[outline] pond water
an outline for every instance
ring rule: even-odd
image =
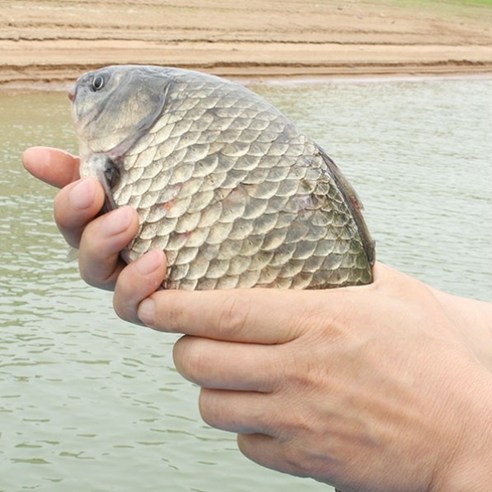
[[[197,408],[198,389],[181,378],[173,367],[171,352],[175,337],[130,325],[118,319],[111,309],[111,294],[90,288],[79,279],[75,264],[67,261],[67,250],[52,221],[52,201],[55,191],[31,178],[21,167],[19,155],[29,145],[51,145],[77,152],[66,95],[61,93],[0,92],[0,232],[0,490],[75,491],[269,492],[328,491],[325,485],[264,469],[250,462],[236,450],[235,436],[209,428],[200,420]],[[365,205],[367,223],[377,243],[377,258],[448,292],[492,301],[492,78],[470,79],[372,80],[255,84],[251,87],[286,112],[308,134],[321,144],[352,182]]]

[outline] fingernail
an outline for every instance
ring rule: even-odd
[[[106,233],[110,235],[115,235],[120,233],[124,231],[129,227],[132,220],[133,214],[131,207],[125,206],[126,207],[119,208],[113,211],[107,215],[104,220],[103,225]]]
[[[135,262],[135,266],[138,272],[142,275],[149,275],[160,267],[162,263],[163,259],[163,253],[158,250],[152,250],[139,259]]]
[[[140,320],[146,325],[150,327],[153,327],[155,319],[155,303],[153,299],[147,298],[142,301],[139,306],[137,311],[137,315]]]
[[[94,199],[95,195],[95,189],[91,180],[85,179],[87,180],[82,180],[75,186],[71,189],[69,195],[69,199],[72,205],[76,208],[82,210],[88,208],[92,203]]]

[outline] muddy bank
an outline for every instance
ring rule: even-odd
[[[0,86],[64,85],[85,70],[113,63],[139,63],[169,65],[199,69],[220,75],[245,77],[459,74],[492,74],[492,8],[478,5],[462,6],[454,1],[437,1],[414,3],[389,0],[348,1],[342,0],[311,2],[296,0],[220,0],[202,1],[196,0],[167,2],[154,0],[23,1],[0,2]]]

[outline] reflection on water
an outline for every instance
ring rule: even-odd
[[[29,145],[53,145],[76,151],[69,120],[68,104],[64,94],[0,93],[1,128],[0,137],[0,278],[0,491],[23,490],[211,491],[311,491],[328,489],[315,481],[297,479],[260,468],[244,459],[237,451],[234,436],[211,429],[200,421],[197,410],[197,389],[179,377],[173,367],[171,353],[174,337],[139,328],[118,320],[111,309],[111,294],[93,290],[79,281],[75,265],[66,261],[66,249],[52,222],[52,198],[56,192],[33,180],[21,168],[18,155]],[[260,85],[253,87],[285,111],[325,148],[355,185],[365,205],[368,223],[377,243],[378,258],[419,277],[437,287],[459,294],[486,299],[492,299],[491,161],[492,83],[491,79],[470,80],[374,81],[369,82]]]

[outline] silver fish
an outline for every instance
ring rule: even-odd
[[[287,117],[259,96],[241,85],[207,74],[167,67],[129,65],[107,67],[81,75],[70,93],[75,126],[80,142],[81,176],[96,176],[105,188],[107,210],[128,204],[137,210],[140,222],[139,234],[121,255],[127,262],[133,261],[151,249],[158,248],[166,252],[169,268],[164,288],[201,289],[267,287],[307,289],[335,287],[371,283],[375,249],[361,213],[361,205],[354,191],[335,164],[317,144],[301,133]]]

